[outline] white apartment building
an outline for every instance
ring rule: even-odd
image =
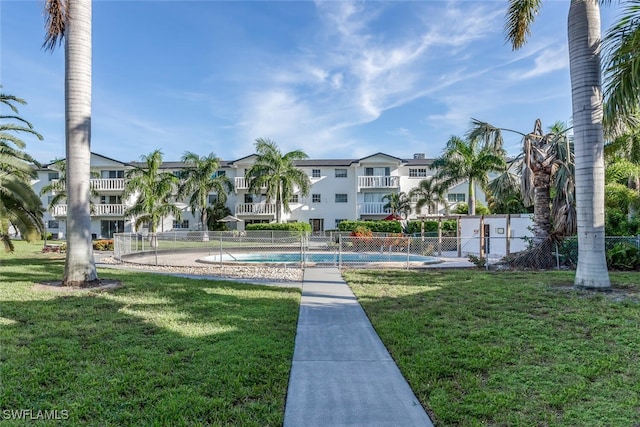
[[[283,221],[310,223],[314,232],[336,229],[341,220],[373,220],[386,218],[390,212],[384,209],[385,202],[381,198],[390,193],[409,192],[418,185],[420,181],[435,174],[431,166],[432,160],[418,153],[410,159],[403,159],[383,153],[377,153],[358,159],[309,159],[296,162],[297,166],[309,175],[312,186],[307,197],[295,193],[289,203],[291,212],[284,214]],[[133,229],[133,219],[123,215],[134,199],[123,200],[126,171],[134,167],[144,165],[134,162],[123,162],[92,152],[91,167],[96,177],[91,179],[92,185],[99,195],[92,200],[95,206],[91,215],[91,230],[93,238],[109,238],[118,232],[146,232]],[[249,194],[245,173],[253,164],[256,154],[232,161],[221,161],[219,173],[225,174],[234,183],[234,190],[227,198],[227,206],[234,216],[242,220],[244,224],[276,221],[276,205],[268,202],[263,194]],[[183,212],[182,221],[167,216],[162,223],[158,231],[185,230],[198,230],[199,222],[190,211],[186,203],[177,202]],[[44,218],[47,231],[60,238],[66,237],[66,205],[61,204],[47,211]],[[37,170],[38,176],[33,185],[37,194],[46,185],[60,177],[53,162]],[[468,183],[462,183],[449,189],[447,196],[449,210],[467,199]],[[163,162],[163,169],[178,173],[184,165],[180,162]],[[52,194],[42,194],[42,206],[48,207]],[[486,204],[484,193],[477,187],[476,199]],[[408,219],[415,219],[419,214],[414,208]],[[218,194],[210,193],[210,203],[215,203]],[[443,204],[439,209],[441,214],[446,210]]]

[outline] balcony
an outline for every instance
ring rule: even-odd
[[[358,209],[359,215],[387,215],[391,213],[390,209],[385,209],[384,207],[387,203],[379,202],[369,202],[363,203],[358,204]]]
[[[90,184],[93,189],[97,191],[123,191],[125,186],[125,180],[121,178],[114,178],[112,179],[91,179]],[[51,183],[55,183],[60,180],[52,180]]]
[[[96,204],[91,207],[91,217],[100,216],[124,216],[125,205],[121,204]],[[67,215],[67,205],[66,204],[62,205],[58,205],[54,207],[53,212],[53,217],[61,217]]]
[[[369,188],[373,189],[377,188],[394,189],[399,188],[400,182],[400,176],[358,176],[358,189],[365,189]]]
[[[249,181],[247,178],[243,177],[235,177],[234,180],[234,188],[236,192],[239,190],[245,190],[249,189]],[[262,190],[266,189],[266,185],[261,187]]]
[[[237,204],[235,207],[235,215],[276,215],[276,205],[272,203],[245,203],[243,204]]]
[[[112,179],[91,179],[90,183],[93,189],[97,191],[123,191],[125,186],[125,180],[121,178],[114,178]]]

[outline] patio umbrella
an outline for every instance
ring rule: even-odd
[[[227,215],[227,216],[217,221],[220,222],[242,222],[243,220],[231,215]]]

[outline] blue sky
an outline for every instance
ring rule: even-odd
[[[514,53],[504,39],[503,24],[507,1],[417,1],[369,2],[325,1],[93,1],[93,94],[92,151],[123,161],[140,160],[140,156],[161,148],[165,160],[178,160],[187,149],[203,156],[212,152],[226,161],[252,154],[256,137],[274,139],[283,152],[300,148],[313,158],[357,158],[381,151],[404,159],[423,152],[428,157],[438,157],[450,135],[464,136],[472,117],[506,128],[529,132],[538,117],[545,127],[558,120],[570,122],[571,108],[566,29],[569,1],[546,1],[526,47]],[[64,156],[64,59],[62,46],[51,54],[41,48],[44,32],[43,0],[0,1],[0,81],[4,92],[23,98],[29,103],[19,111],[45,138],[44,142],[26,138],[28,152],[43,163]],[[506,136],[506,145],[511,154],[519,149],[519,137]],[[603,27],[609,25],[617,10],[603,7]]]

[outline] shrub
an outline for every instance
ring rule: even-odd
[[[351,232],[351,236],[356,237],[372,237],[373,235],[372,231],[368,228],[364,226],[359,226]]]
[[[486,259],[483,257],[479,257],[472,254],[468,254],[467,256],[469,261],[473,263],[476,267],[483,268],[486,266]]]
[[[312,229],[310,224],[303,222],[292,222],[290,223],[265,223],[247,224],[245,228],[247,230],[255,230],[290,231],[294,231],[302,233],[310,233]]]
[[[340,222],[338,226],[340,231],[349,231],[353,232],[357,227],[363,227],[368,229],[373,232],[392,233],[402,233],[402,226],[399,221],[369,221],[349,220]]]
[[[606,259],[608,268],[616,270],[635,270],[640,268],[640,249],[629,243],[624,242],[615,244],[611,249],[606,250]]]
[[[444,236],[448,236],[455,237],[457,232],[457,221],[454,219],[450,220],[442,220],[442,232]],[[438,221],[432,220],[424,221],[424,230],[425,234],[429,233],[429,236],[437,236],[438,226]],[[408,223],[406,232],[409,234],[419,234],[421,231],[421,220],[415,220]]]
[[[114,241],[111,239],[104,239],[102,240],[98,240],[93,242],[93,249],[97,251],[113,251],[114,249]]]

